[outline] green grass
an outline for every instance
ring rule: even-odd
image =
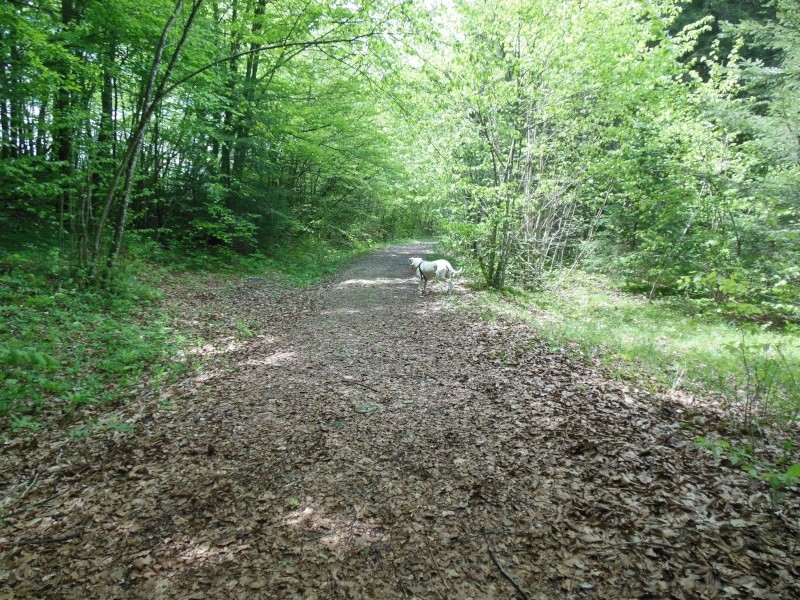
[[[144,380],[154,384],[164,380],[178,367],[172,360],[175,335],[170,329],[166,314],[160,309],[161,297],[156,289],[141,282],[130,269],[120,274],[113,290],[83,289],[70,280],[57,252],[28,247],[15,252],[0,251],[0,398],[0,429],[36,430],[40,425],[73,412],[81,405],[114,402],[122,398],[136,384]]]
[[[291,285],[306,285],[315,283],[336,272],[353,260],[376,249],[378,244],[363,244],[353,247],[340,247],[315,238],[306,238],[291,241],[275,247],[265,253],[255,253],[245,256],[227,248],[205,249],[201,250],[184,247],[166,251],[154,243],[141,239],[131,246],[134,257],[156,261],[167,268],[195,272],[209,272],[256,276],[281,273]]]
[[[486,319],[504,318],[528,323],[552,345],[573,350],[583,355],[596,358],[617,369],[620,374],[633,377],[642,370],[664,386],[718,391],[733,399],[752,391],[753,381],[759,378],[771,387],[770,394],[782,413],[790,417],[800,409],[800,391],[795,373],[800,373],[800,338],[793,330],[773,331],[758,327],[745,327],[727,322],[713,313],[701,312],[688,301],[673,299],[650,302],[642,296],[622,292],[607,278],[575,272],[565,277],[548,290],[534,294],[515,293],[502,295],[486,293],[477,295],[471,306]],[[747,361],[747,369],[743,360],[743,347]]]
[[[365,244],[350,248],[339,248],[318,240],[308,239],[301,242],[275,249],[268,258],[264,258],[261,264],[268,269],[283,273],[294,285],[305,285],[317,282],[329,275],[338,271],[353,260],[374,250],[378,246]]]

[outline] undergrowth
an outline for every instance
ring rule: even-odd
[[[314,283],[337,271],[357,257],[362,256],[375,249],[377,245],[364,243],[351,247],[341,247],[313,238],[305,238],[288,242],[270,249],[264,253],[257,252],[247,255],[239,254],[228,248],[199,249],[179,248],[169,251],[159,247],[155,244],[141,240],[133,250],[135,255],[156,260],[171,269],[204,272],[231,273],[255,276],[282,273],[292,285],[306,285]]]
[[[294,285],[304,285],[314,283],[333,273],[338,271],[353,260],[374,250],[378,246],[363,244],[348,248],[337,247],[314,239],[308,239],[291,245],[286,245],[275,249],[271,252],[269,257],[263,257],[262,267],[283,273]]]
[[[70,278],[67,266],[56,251],[29,247],[12,252],[0,250],[0,394],[0,429],[21,430],[37,430],[53,419],[69,415],[82,405],[117,402],[141,382],[157,384],[167,378],[179,367],[171,358],[174,352],[175,336],[161,307],[161,296],[157,289],[142,282],[135,272],[143,267],[127,268],[118,274],[111,289],[83,288]]]

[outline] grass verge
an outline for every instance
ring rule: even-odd
[[[291,246],[285,246],[274,250],[268,258],[264,258],[261,264],[268,269],[283,273],[294,285],[308,285],[319,281],[331,274],[337,272],[355,259],[376,249],[378,245],[363,244],[350,248],[339,248],[311,238]]]
[[[141,243],[133,252],[135,256],[146,257],[156,260],[171,269],[197,272],[234,273],[238,275],[258,276],[279,273],[285,276],[287,281],[293,285],[306,285],[315,283],[336,272],[349,262],[376,249],[380,245],[374,244],[363,244],[348,248],[338,247],[321,240],[309,238],[298,240],[270,249],[267,254],[255,253],[245,256],[226,248],[219,248],[212,251],[199,251],[185,248],[178,251],[167,252],[150,243]]]

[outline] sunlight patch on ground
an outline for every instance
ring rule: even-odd
[[[321,311],[320,315],[331,315],[352,314],[360,314],[363,312],[359,309],[345,308],[340,308],[336,309],[326,310]]]
[[[218,372],[209,370],[210,371],[204,371],[189,379],[191,381],[197,383],[203,383],[212,380],[219,376]]]
[[[231,340],[226,344],[218,346],[214,346],[213,344],[207,344],[193,348],[191,348],[183,352],[183,356],[197,356],[204,357],[215,356],[230,353],[242,349],[245,345],[244,343],[235,340]]]
[[[236,554],[241,552],[249,548],[249,544],[233,544],[213,545],[210,541],[191,539],[182,542],[178,540],[172,540],[172,544],[164,544],[174,546],[179,552],[180,560],[189,563],[217,563],[229,561],[234,559]]]
[[[413,313],[423,318],[429,319],[433,315],[442,312],[443,308],[441,304],[437,303],[424,303],[426,304],[421,304],[413,310]],[[434,321],[430,323],[433,325]]]
[[[233,338],[229,338],[222,343],[217,345],[211,344],[206,344],[187,349],[178,353],[178,358],[185,358],[190,356],[201,357],[206,357],[217,356],[237,351],[243,349],[248,343],[252,343],[254,338],[264,343],[272,343],[275,337],[264,335],[256,335],[253,339],[246,341],[240,341]]]
[[[342,282],[337,285],[337,288],[359,285],[365,287],[371,286],[392,285],[405,285],[410,280],[407,278],[376,278],[374,279],[350,279]]]
[[[251,366],[263,366],[280,365],[295,361],[297,356],[296,352],[290,351],[288,352],[278,352],[262,358],[254,359],[250,359],[245,362],[246,365]]]
[[[388,537],[379,524],[360,521],[358,511],[347,519],[322,515],[312,507],[308,506],[291,512],[283,518],[284,525],[295,527],[304,527],[319,532],[318,542],[322,545],[330,548],[341,545],[365,545],[384,540]]]

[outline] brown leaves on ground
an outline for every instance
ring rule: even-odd
[[[693,447],[694,436],[706,434],[714,419],[697,408],[639,394],[588,365],[545,349],[524,326],[474,324],[434,283],[432,294],[420,299],[406,257],[425,253],[419,245],[383,250],[356,263],[336,282],[300,291],[250,279],[229,290],[210,279],[192,287],[169,285],[183,322],[204,336],[205,368],[157,394],[131,403],[120,420],[137,425],[134,433],[98,432],[85,441],[42,435],[35,445],[23,438],[6,443],[0,461],[5,509],[0,538],[0,598],[634,598],[799,598],[797,496],[791,494],[775,512],[762,485]],[[695,419],[705,422],[703,432],[690,431]]]

